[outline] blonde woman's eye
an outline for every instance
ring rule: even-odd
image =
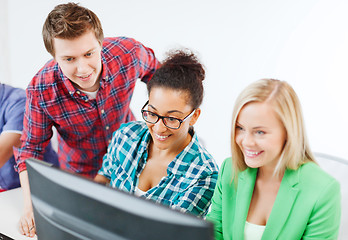
[[[239,126],[236,126],[236,130],[243,130],[243,128]]]

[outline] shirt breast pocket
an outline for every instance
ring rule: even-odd
[[[68,139],[81,140],[90,136],[96,135],[97,131],[99,133],[102,126],[98,113],[96,109],[84,109],[78,110],[68,111],[55,116],[54,124],[57,129],[59,133],[64,139]]]

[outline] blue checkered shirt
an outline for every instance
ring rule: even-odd
[[[194,132],[191,142],[187,145],[183,151],[178,154],[168,166],[167,171],[167,176],[163,177],[158,185],[147,191],[142,197],[167,205],[185,212],[189,212],[202,217],[206,214],[209,207],[218,176],[218,167],[210,154],[200,145],[196,134]],[[139,177],[142,171],[145,167],[148,156],[148,148],[151,138],[148,128],[144,122],[129,122],[131,123],[122,124],[119,130],[115,131],[107,152],[104,156],[102,167],[98,173],[110,179],[110,186],[134,193],[139,181]]]

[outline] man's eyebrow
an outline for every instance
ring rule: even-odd
[[[62,56],[58,56],[61,58],[72,58],[75,56],[64,55]],[[90,52],[95,51],[96,48],[94,48],[87,50],[84,54],[85,56],[85,54]]]

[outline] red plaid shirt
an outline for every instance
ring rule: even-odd
[[[57,127],[59,148],[58,152],[60,167],[87,176],[94,177],[101,166],[103,157],[112,138],[113,132],[118,129],[121,124],[135,119],[129,107],[136,81],[139,77],[143,82],[148,82],[159,64],[152,50],[144,46],[133,39],[122,37],[118,38],[106,38],[103,43],[103,48],[101,53],[102,63],[102,70],[99,90],[96,99],[90,100],[87,95],[75,88],[62,72],[57,63],[53,60],[49,61],[35,76],[27,88],[27,98],[23,133],[21,139],[23,144],[21,148],[14,150],[17,163],[17,170],[20,172],[26,169],[25,159],[32,158],[43,159],[43,150],[52,136],[52,126]]]

